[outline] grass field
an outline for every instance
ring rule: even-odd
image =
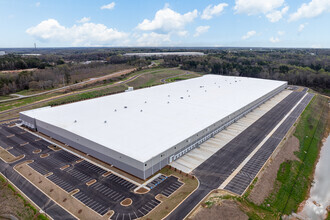
[[[97,87],[101,90],[88,92],[58,99],[50,102],[45,105],[49,105],[54,106],[84,100],[94,98],[125,91],[129,86],[134,87],[134,89],[143,88],[163,84],[161,80],[167,78],[171,79],[172,75],[175,79],[177,75],[185,74],[187,72],[179,69],[177,69],[152,68],[154,69],[149,69],[136,72],[132,75],[128,76],[131,77],[136,75],[140,75],[139,77],[127,83],[118,85],[114,85],[113,83],[108,84],[104,84],[104,86],[112,86],[107,88],[102,89],[102,87]],[[186,80],[187,79],[200,76],[201,75],[196,73],[192,73],[184,76]]]
[[[13,108],[22,106],[33,103],[34,102],[42,100],[59,95],[65,93],[60,92],[56,92],[56,93],[41,95],[42,96],[31,97],[23,99],[10,101],[11,102],[0,103],[0,111],[3,111],[8,110]]]
[[[8,100],[14,97],[12,96],[7,95],[5,96],[0,96],[0,101],[3,100]]]
[[[300,203],[305,200],[310,186],[313,179],[313,173],[317,160],[320,149],[321,143],[327,123],[328,105],[327,99],[321,96],[317,95],[311,102],[302,115],[294,134],[300,141],[300,151],[295,153],[300,160],[289,161],[282,163],[278,172],[276,181],[274,186],[274,190],[271,194],[265,201],[263,205],[265,208],[269,203],[272,211],[284,214],[289,214],[296,211]]]

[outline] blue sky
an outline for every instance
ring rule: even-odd
[[[32,47],[35,41],[39,47],[106,46],[216,46],[271,47],[313,47],[330,48],[330,0],[248,0],[214,1],[187,0],[173,1],[147,0],[123,0],[111,1],[99,0],[95,1],[89,0],[61,0],[53,1],[39,0],[35,1],[27,0],[0,0],[0,47]]]

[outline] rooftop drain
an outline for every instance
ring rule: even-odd
[[[74,120],[74,123],[77,123],[77,120]]]
[[[143,112],[142,108],[140,111],[141,112]]]
[[[143,103],[147,103],[147,101],[146,101]]]
[[[169,102],[168,100],[167,104],[171,103]]]
[[[115,112],[117,112],[117,109],[114,109]]]
[[[127,109],[127,106],[124,106],[125,109]]]

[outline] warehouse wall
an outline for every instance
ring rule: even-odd
[[[92,156],[103,161],[121,169],[138,177],[144,179],[144,167],[143,169],[144,164],[134,159],[103,146],[89,140],[85,138],[63,129],[44,122],[36,119],[37,130],[42,133],[70,146]]]
[[[23,123],[23,125],[35,131],[36,129],[35,119],[25,115],[24,113],[19,113],[19,116]]]

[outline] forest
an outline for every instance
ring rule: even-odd
[[[89,57],[85,55],[79,56],[70,55],[65,57],[56,55],[34,56],[33,57],[10,54],[0,57],[0,95],[6,95],[24,90],[44,90],[58,87],[80,82],[86,79],[101,76],[125,69],[128,69],[134,67],[142,67],[150,64],[150,61],[136,57],[117,56],[117,55],[108,56],[101,59],[91,59],[92,57],[96,58],[93,54]]]
[[[328,93],[330,88],[330,50],[321,50],[316,52],[312,52],[309,50],[293,50],[288,49],[284,50],[277,50],[261,50],[257,51],[251,50],[226,50],[215,53],[211,53],[205,56],[195,57],[178,57],[170,56],[164,57],[164,66],[169,67],[174,67],[180,65],[182,69],[206,73],[239,76],[260,78],[267,79],[284,80],[289,82],[289,84],[310,87],[321,92]]]
[[[182,69],[204,73],[262,78],[267,79],[284,80],[289,82],[289,84],[305,86],[327,94],[330,92],[330,49],[282,49],[260,48],[60,48],[56,49],[46,48],[42,49],[10,49],[6,50],[6,55],[0,56],[0,95],[5,95],[28,89],[37,90],[43,90],[80,82],[85,79],[100,76],[124,69],[135,67],[145,67],[150,64],[153,60],[162,60],[161,67],[178,67]],[[206,56],[180,56],[146,57],[124,56],[125,53],[132,52],[175,52],[193,51],[198,52],[203,52]]]

